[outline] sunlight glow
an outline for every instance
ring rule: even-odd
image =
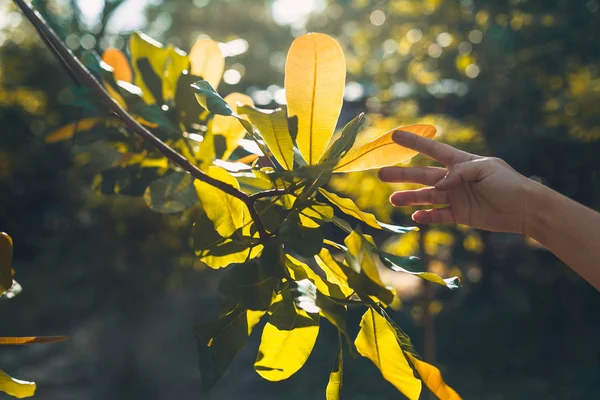
[[[290,25],[294,27],[303,27],[312,13],[320,12],[325,10],[327,3],[323,0],[304,0],[300,1],[296,0],[275,0],[272,6],[272,14],[275,21],[280,25]]]

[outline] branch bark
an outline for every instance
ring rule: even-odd
[[[42,39],[76,81],[79,84],[91,89],[98,99],[105,103],[116,116],[133,132],[149,143],[163,155],[189,173],[196,179],[207,183],[214,187],[243,201],[247,207],[262,241],[267,240],[269,236],[262,223],[259,215],[254,206],[256,198],[226,183],[213,178],[205,173],[139,123],[111,97],[102,85],[70,50],[39,13],[32,8],[25,0],[13,0],[40,35]],[[279,194],[274,192],[273,196]]]

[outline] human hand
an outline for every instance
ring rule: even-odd
[[[497,158],[483,157],[465,152],[444,144],[403,131],[396,131],[392,138],[397,144],[424,154],[444,164],[447,168],[433,167],[394,167],[382,168],[379,172],[379,178],[385,182],[411,182],[430,186],[425,188],[395,192],[390,197],[390,201],[395,207],[422,205],[446,205],[448,207],[416,211],[412,216],[414,221],[421,224],[440,223],[457,223],[495,232],[527,233],[529,198],[535,182],[518,173],[502,160]]]

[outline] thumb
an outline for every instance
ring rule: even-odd
[[[477,181],[482,174],[485,167],[479,160],[474,160],[456,164],[451,167],[448,172],[439,182],[435,184],[435,188],[443,191],[447,191],[455,189],[465,182]]]

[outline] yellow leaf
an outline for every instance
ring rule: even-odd
[[[192,48],[189,55],[191,66],[191,73],[196,76],[202,77],[204,80],[208,81],[213,88],[217,89],[223,75],[225,63],[224,58],[217,42],[207,39],[201,39],[196,42]]]
[[[212,221],[217,232],[224,238],[230,237],[238,229],[243,227],[246,216],[245,204],[240,200],[202,181],[196,180],[194,183],[199,199],[208,218]],[[212,177],[239,189],[239,184],[235,178],[221,168],[212,166],[207,169],[207,174]]]
[[[294,145],[289,132],[287,113],[281,109],[273,110],[259,110],[252,107],[243,107],[239,112],[248,115],[249,120],[253,123],[260,132],[269,149],[273,154],[275,158],[284,169],[289,170],[293,170],[293,149]]]
[[[339,298],[343,298],[346,297],[338,286],[325,280],[311,269],[308,265],[296,259],[290,255],[286,253],[286,265],[293,280],[298,281],[305,279],[310,280],[316,287],[319,292],[328,296]]]
[[[234,263],[243,263],[248,260],[256,258],[263,250],[263,245],[257,245],[257,246],[230,253],[225,255],[219,255],[208,252],[198,254],[201,261],[211,268],[214,269],[220,269]],[[223,248],[234,244],[233,241],[229,239],[223,242]]]
[[[348,252],[356,259],[358,270],[354,270],[359,274],[362,270],[368,278],[372,281],[383,287],[386,286],[381,280],[376,263],[369,249],[366,244],[366,239],[364,239],[362,235],[355,231],[353,231],[345,238],[344,242],[348,249]]]
[[[357,350],[362,356],[371,360],[378,368],[385,379],[391,383],[410,400],[418,400],[422,387],[421,381],[415,377],[413,371],[406,358],[405,354],[398,343],[394,329],[387,320],[373,309],[369,308],[363,316],[360,325],[361,328],[355,342]]]
[[[305,363],[309,357],[316,342],[319,330],[319,314],[309,314],[295,306],[292,298],[291,291],[288,289],[274,299],[269,310],[269,320],[263,331],[256,361],[254,365],[255,369],[260,376],[269,381],[280,381],[288,378],[297,372]]]
[[[321,269],[325,272],[327,280],[338,286],[346,298],[355,292],[348,284],[348,278],[341,268],[343,268],[332,256],[328,249],[323,248],[318,255],[315,256],[315,260]]]
[[[42,336],[40,337],[0,337],[0,345],[22,345],[35,344],[56,343],[64,341],[68,339],[66,336]]]
[[[165,100],[169,101],[174,99],[178,81],[180,78],[183,71],[188,70],[190,65],[190,61],[186,53],[179,49],[172,46],[169,46],[167,50],[167,59],[163,74],[162,73],[163,81],[163,95]]]
[[[343,360],[341,338],[340,341],[338,352],[335,363],[330,374],[329,380],[328,384],[326,388],[326,400],[339,400],[341,392],[342,385],[343,371]]]
[[[32,382],[22,381],[11,377],[1,370],[0,371],[0,392],[4,392],[11,396],[18,398],[24,398],[33,396],[35,392],[36,388],[36,384]]]
[[[444,382],[439,369],[425,362],[418,359],[409,353],[405,353],[408,358],[417,371],[423,382],[431,391],[434,394],[441,400],[460,400],[462,399],[459,394],[450,387]]]
[[[69,139],[73,136],[76,131],[85,131],[90,130],[105,120],[106,119],[94,117],[82,119],[77,122],[65,125],[50,133],[45,139],[46,143],[53,143]]]
[[[238,142],[246,136],[246,131],[238,119],[230,116],[220,115],[215,115],[212,124],[212,130],[213,134],[219,134],[225,137],[226,143],[226,150],[221,158],[224,160],[228,160],[231,155],[239,146]],[[231,93],[224,98],[227,104],[231,107],[234,112],[238,113],[238,104],[253,106],[254,104],[253,99],[244,94],[238,93]],[[242,118],[247,119],[244,115]]]
[[[344,54],[338,43],[330,36],[318,33],[309,33],[298,38],[292,43],[287,58],[285,72],[285,88],[289,114],[298,117],[298,134],[296,140],[300,151],[310,166],[316,164],[323,154],[334,132],[342,106],[346,71]]]
[[[339,161],[333,171],[335,173],[361,171],[380,168],[395,165],[401,162],[408,160],[417,154],[416,151],[397,145],[392,138],[393,133],[398,130],[405,131],[428,138],[434,138],[437,129],[431,125],[424,125],[422,124],[403,127],[395,129],[364,145],[358,148],[352,149]]]
[[[129,82],[127,83],[132,83],[133,75],[128,61],[125,55],[119,49],[113,48],[109,48],[104,52],[102,56],[102,60],[107,64],[113,68],[113,75],[115,80]]]
[[[12,269],[13,245],[12,238],[7,234],[3,232],[0,232],[0,295],[2,295],[5,291],[9,290],[13,283],[12,274]]]
[[[140,68],[138,64],[145,58],[155,74],[159,77],[163,77],[167,61],[169,57],[169,51],[159,43],[142,33],[134,33],[131,37],[129,46],[131,57],[131,61],[134,73],[134,84],[142,90],[142,98],[148,103],[156,103],[157,100],[151,92],[143,78]]]
[[[374,228],[382,230],[382,228],[377,220],[373,214],[362,211],[354,202],[353,200],[347,198],[343,198],[333,193],[328,192],[320,187],[319,192],[333,204],[337,206],[340,210],[346,214],[351,216],[361,221]]]

